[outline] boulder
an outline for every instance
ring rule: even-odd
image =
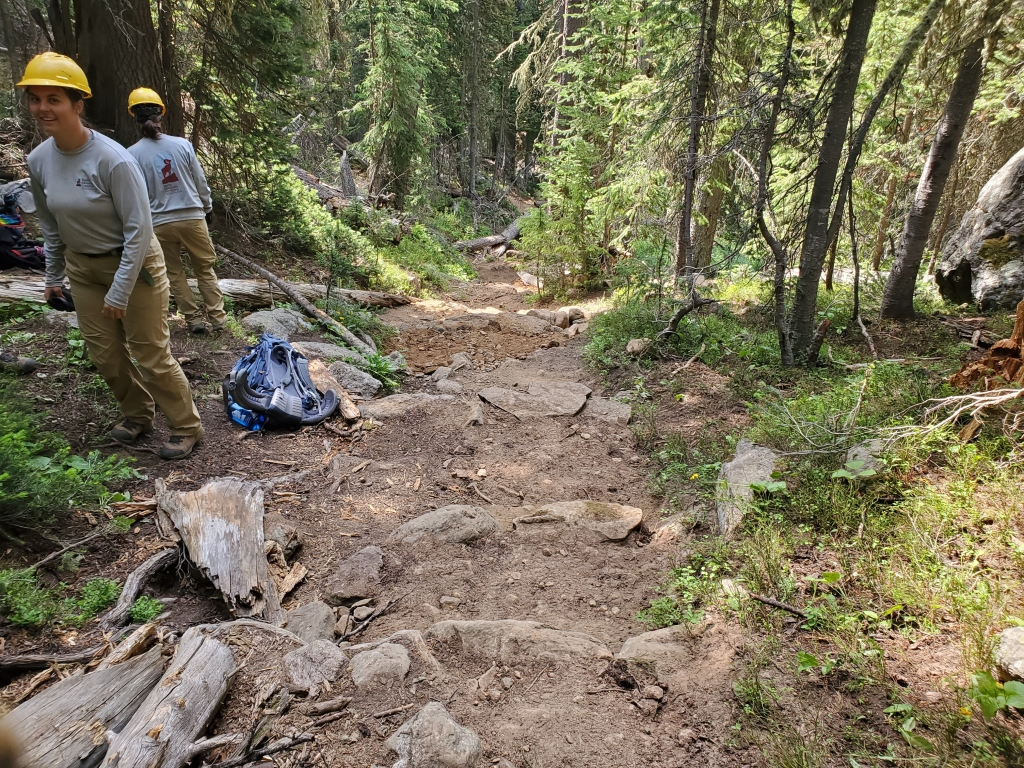
[[[433,624],[425,634],[426,639],[446,643],[459,643],[462,653],[496,662],[507,663],[525,658],[543,661],[556,661],[610,659],[612,655],[605,646],[592,636],[579,632],[558,630],[545,627],[538,622],[509,620],[483,621],[462,621],[450,620]]]
[[[550,503],[536,509],[535,515],[550,515],[562,518],[571,526],[577,526],[596,533],[604,539],[615,541],[622,540],[642,522],[643,512],[639,508],[610,503],[587,500],[576,500],[564,502]]]
[[[691,528],[692,518],[683,513],[677,513],[661,520],[654,531],[650,541],[650,546],[659,546],[676,545],[682,540],[687,530]]]
[[[371,642],[352,646],[347,650],[352,654],[358,654],[368,650],[373,650],[386,643],[401,645],[433,676],[441,673],[442,667],[431,652],[419,630],[400,630],[385,638]]]
[[[571,323],[576,323],[583,322],[586,318],[584,310],[577,306],[566,306],[561,308],[557,311],[563,312],[567,315]]]
[[[1000,633],[994,655],[997,669],[1001,679],[1005,681],[1013,679],[1024,681],[1024,627],[1012,627],[1004,630]]]
[[[431,381],[436,383],[448,378],[451,374],[453,372],[451,367],[445,366],[441,366],[434,370],[430,377]]]
[[[1024,149],[1020,149],[986,184],[973,207],[965,213],[957,231],[948,238],[935,274],[936,282],[943,297],[956,304],[975,302],[982,311],[1014,308],[1024,296]]]
[[[468,314],[449,317],[441,321],[442,327],[453,330],[497,330],[499,326],[498,322],[491,316],[483,314]]]
[[[862,462],[858,469],[850,469],[851,473],[855,475],[859,472],[863,473],[868,470],[873,470],[875,477],[884,474],[887,468],[881,457],[884,453],[887,446],[886,441],[877,438],[868,440],[853,446],[846,452],[845,461],[848,466],[852,462]]]
[[[584,414],[592,416],[597,419],[609,423],[623,425],[628,425],[632,413],[630,405],[609,398],[591,397],[587,402]]]
[[[289,611],[283,627],[308,643],[320,640],[333,640],[336,620],[333,610],[325,602],[316,601]]]
[[[268,333],[281,339],[288,340],[290,335],[295,333],[312,330],[312,326],[299,311],[283,308],[258,311],[248,315],[241,320],[241,324],[247,329],[257,333]]]
[[[370,418],[381,420],[412,415],[441,406],[455,400],[454,396],[445,394],[433,395],[425,393],[402,393],[359,404],[359,409],[363,418]]]
[[[349,657],[329,640],[317,640],[285,655],[283,660],[285,669],[294,685],[308,689],[310,698],[315,698],[326,681],[332,683],[340,679]]]
[[[357,688],[363,688],[372,685],[386,685],[404,680],[410,668],[410,659],[408,651],[401,645],[390,643],[383,643],[374,649],[365,651],[353,656],[349,665],[350,675]]]
[[[591,392],[590,387],[574,382],[540,380],[530,383],[525,393],[515,390],[496,387],[489,387],[479,392],[479,397],[488,402],[520,419],[532,417],[549,416],[571,416],[579,412],[587,402],[587,397]]]
[[[513,333],[525,336],[533,336],[547,333],[551,327],[551,323],[541,318],[528,315],[511,314],[507,314],[500,317],[500,324],[503,331],[507,333]]]
[[[330,605],[336,606],[348,604],[376,595],[380,585],[384,563],[384,552],[379,547],[371,545],[363,548],[343,561],[336,569],[324,592],[324,600]]]
[[[431,701],[387,739],[385,745],[400,757],[392,768],[471,768],[476,765],[482,749],[480,739],[474,731],[458,724],[440,702]]]
[[[567,313],[560,311],[556,311],[552,320],[552,325],[562,329],[568,328],[571,322]]]
[[[389,540],[405,544],[414,544],[424,541],[442,543],[465,543],[482,538],[499,529],[499,522],[481,507],[466,505],[448,505],[416,518],[400,526],[390,535]]]
[[[290,560],[303,545],[303,538],[293,522],[278,513],[266,513],[263,518],[264,536],[265,540],[275,542],[279,545],[286,559]]]
[[[650,348],[653,342],[648,338],[636,338],[638,339],[633,339],[628,342],[625,350],[627,354],[639,357],[646,353]]]
[[[335,360],[341,360],[358,365],[365,365],[366,362],[362,355],[355,351],[338,345],[320,342],[297,342],[292,343],[293,348],[310,359]]]
[[[331,364],[328,370],[348,393],[353,399],[371,399],[377,395],[383,387],[382,383],[371,375],[348,363],[339,361]]]
[[[771,449],[755,445],[745,438],[737,444],[735,457],[721,467],[718,482],[717,521],[720,534],[730,534],[741,522],[747,504],[754,495],[753,485],[771,483],[779,456]]]
[[[472,358],[467,352],[458,352],[453,355],[450,362],[450,368],[451,372],[455,372],[464,368],[471,370],[474,368],[474,363]]]
[[[530,309],[525,313],[527,316],[539,318],[546,322],[549,325],[554,325],[555,315],[556,313],[550,310],[540,309]]]
[[[462,384],[452,379],[445,379],[437,382],[436,388],[440,393],[452,395],[462,394],[464,392],[464,388]]]

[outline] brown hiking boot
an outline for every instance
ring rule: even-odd
[[[203,335],[209,332],[209,329],[206,323],[202,321],[198,321],[194,322],[189,322],[188,327],[189,333],[196,335]]]
[[[125,418],[108,432],[108,436],[118,442],[125,444],[130,444],[137,440],[140,436],[149,432],[152,429],[129,418]]]
[[[195,447],[202,441],[204,434],[202,428],[195,435],[172,435],[167,442],[164,443],[158,453],[159,457],[166,460],[176,460],[188,457],[193,451]]]

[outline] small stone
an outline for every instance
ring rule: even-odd
[[[374,684],[386,684],[390,682],[403,680],[409,671],[410,665],[409,653],[404,646],[393,643],[383,643],[374,649],[357,654],[350,662],[350,671],[353,682],[359,689]]]
[[[295,685],[308,689],[311,697],[317,696],[324,683],[337,681],[348,660],[347,656],[329,640],[318,640],[285,655],[283,661],[291,680]]]
[[[289,612],[284,628],[292,632],[306,642],[310,643],[320,639],[329,640],[333,639],[336,622],[334,612],[325,602],[316,601],[295,609]]]
[[[437,382],[436,387],[437,391],[443,394],[454,395],[463,393],[465,391],[463,385],[459,382],[452,379],[445,379]]]
[[[513,676],[517,679],[522,679],[523,676],[521,671],[517,670],[513,671]]]
[[[362,606],[353,610],[352,615],[358,621],[363,621],[368,618],[373,614],[374,610],[371,606]]]
[[[582,433],[581,435],[582,439],[586,440],[590,440],[592,436],[591,435],[590,433]]]
[[[659,702],[651,699],[643,699],[636,703],[639,709],[645,716],[652,717],[656,715],[659,708]]]
[[[486,469],[482,468],[476,472],[477,477],[486,477],[488,473]]]
[[[677,735],[676,739],[680,746],[687,746],[693,743],[696,739],[696,733],[691,729],[681,729]]]
[[[384,744],[400,756],[397,765],[407,768],[470,768],[476,764],[482,749],[480,739],[474,731],[458,724],[450,715],[442,704],[433,701],[428,703],[412,718],[404,723]]]
[[[488,698],[493,702],[498,702],[501,698],[501,692],[495,689],[488,692]]]
[[[647,685],[642,692],[642,697],[646,699],[652,699],[657,701],[661,701],[664,695],[664,690],[660,687],[656,685]]]
[[[596,607],[597,605],[596,601],[594,599],[590,599],[589,601],[588,599],[588,605],[591,607]]]
[[[451,371],[454,372],[464,368],[473,370],[474,364],[472,357],[467,352],[460,352],[453,355],[450,364]]]
[[[445,366],[441,366],[434,371],[430,376],[431,380],[436,383],[446,379],[452,374],[452,368]]]
[[[1000,677],[1004,682],[1011,679],[1024,680],[1024,627],[1010,627],[1000,633],[994,655],[996,664]]]
[[[611,613],[616,616],[619,615],[620,611],[619,607],[614,607],[611,609]]]
[[[522,574],[519,572],[511,572],[510,574],[510,578],[514,580],[518,580],[522,578]]]
[[[549,557],[552,556],[552,552],[549,548],[545,547],[543,548],[542,549],[542,553],[545,557]]]
[[[626,353],[637,357],[641,356],[648,351],[651,346],[652,342],[650,338],[637,338],[629,341],[626,346]]]
[[[506,690],[511,689],[515,682],[515,680],[511,677],[501,677],[501,684]]]
[[[442,596],[439,602],[441,609],[447,612],[452,612],[456,611],[462,602],[460,598],[449,596]]]

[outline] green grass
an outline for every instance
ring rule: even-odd
[[[29,628],[37,628],[56,623],[71,626],[80,626],[93,618],[116,601],[122,587],[116,582],[103,578],[96,578],[87,582],[77,595],[65,596],[66,587],[49,588],[41,584],[32,569],[9,569],[0,571],[0,613],[14,625]]]
[[[131,609],[131,618],[133,623],[144,624],[154,619],[164,611],[165,607],[161,602],[150,596],[143,595],[138,598]]]

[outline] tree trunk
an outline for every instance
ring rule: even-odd
[[[980,36],[968,46],[964,53],[920,179],[913,203],[906,219],[895,257],[895,262],[886,284],[882,304],[882,317],[905,319],[913,316],[913,298],[918,273],[930,230],[950,171],[955,161],[959,145],[979,90],[984,71],[983,53],[986,39]]]
[[[693,266],[698,270],[707,269],[711,265],[713,248],[717,226],[726,187],[726,173],[729,166],[729,155],[722,154],[715,158],[700,191],[697,204],[698,216],[693,228]]]
[[[876,0],[853,0],[839,65],[835,77],[835,81],[811,192],[800,260],[800,272],[796,287],[791,315],[792,340],[796,358],[805,358],[815,329],[816,301],[828,243],[828,234],[836,180],[854,104],[854,100],[876,6]]]
[[[87,101],[88,118],[99,127],[111,131],[114,138],[127,147],[140,138],[134,117],[127,110],[127,100],[131,91],[140,86],[162,89],[164,81],[159,58],[160,48],[148,0],[74,0],[76,35],[79,52],[78,62],[86,74],[94,96]]]
[[[755,204],[755,218],[763,238],[770,248],[775,262],[774,279],[774,317],[780,345],[781,361],[783,365],[794,365],[794,357],[790,331],[785,309],[785,280],[788,263],[788,256],[785,247],[768,227],[765,217],[768,195],[769,162],[786,88],[790,78],[790,66],[795,36],[795,21],[793,17],[793,0],[789,0],[787,7],[787,41],[780,67],[780,73],[776,90],[771,103],[769,117],[762,136],[757,173],[757,196]]]
[[[952,214],[956,201],[956,196],[959,180],[959,174],[961,163],[956,163],[953,168],[951,185],[945,197],[947,201],[933,245],[932,255],[927,270],[928,275],[934,274],[936,264],[941,251],[944,238],[948,229]]]
[[[825,271],[825,288],[827,292],[832,292],[834,289],[833,279],[834,281],[834,271],[837,251],[838,237],[832,241],[828,251],[828,259]]]
[[[182,136],[184,132],[184,120],[180,80],[177,69],[177,57],[175,39],[175,24],[173,0],[158,0],[158,21],[164,88],[163,98],[165,102],[167,111],[163,122],[168,133],[175,136]]]
[[[705,0],[702,9],[701,26],[695,56],[694,74],[692,83],[689,122],[689,134],[683,179],[683,197],[675,247],[675,272],[677,278],[690,272],[694,264],[691,235],[698,154],[712,78],[712,63],[715,51],[718,21],[720,9],[720,0]]]
[[[897,183],[896,174],[891,174],[888,181],[886,195],[886,200],[880,218],[871,260],[872,271],[878,272],[883,254],[894,202]]]

